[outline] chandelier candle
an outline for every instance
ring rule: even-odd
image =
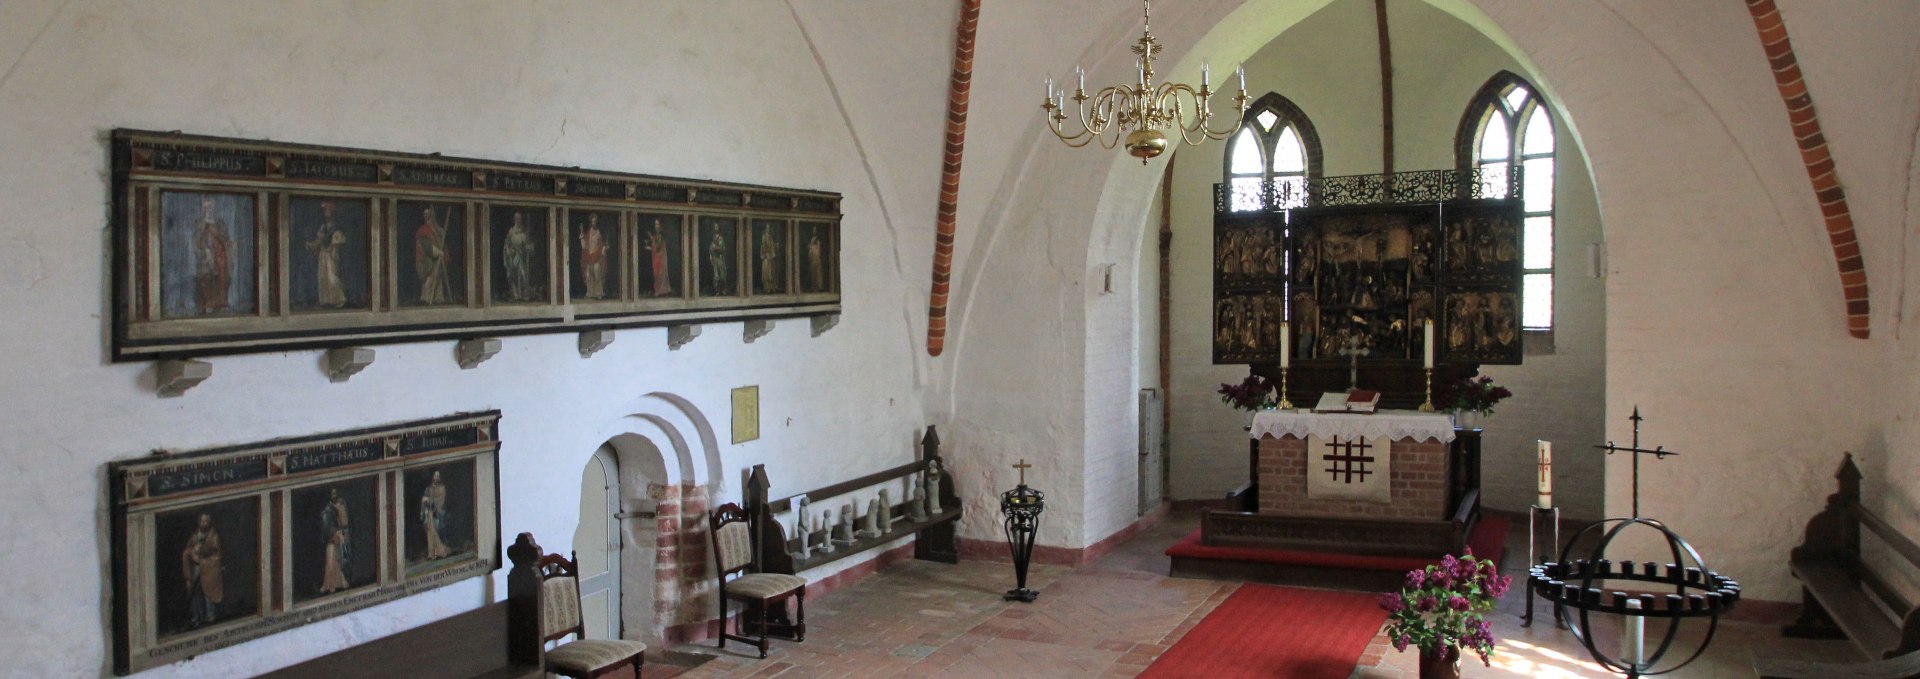
[[[1065,111],[1066,93],[1055,93],[1049,76],[1042,106],[1047,127],[1064,143],[1076,149],[1097,140],[1108,150],[1124,144],[1129,153],[1145,162],[1164,153],[1174,135],[1189,145],[1197,145],[1208,139],[1224,140],[1234,134],[1251,101],[1246,92],[1244,67],[1237,69],[1241,90],[1234,99],[1236,111],[1226,129],[1214,130],[1208,124],[1213,114],[1211,109],[1210,66],[1204,63],[1199,88],[1183,83],[1154,83],[1154,62],[1163,48],[1151,34],[1149,0],[1143,0],[1143,35],[1130,49],[1136,56],[1137,82],[1106,87],[1091,95],[1087,93],[1084,70],[1076,65],[1077,86],[1071,98],[1076,106],[1078,123],[1070,131],[1064,124],[1071,118]]]

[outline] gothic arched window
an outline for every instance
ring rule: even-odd
[[[1478,169],[1483,172],[1481,183],[1488,197],[1505,198],[1513,185],[1508,181],[1513,167],[1524,168],[1520,190],[1524,213],[1522,327],[1531,331],[1547,331],[1553,328],[1555,149],[1554,123],[1548,106],[1534,86],[1512,73],[1503,71],[1491,78],[1470,103],[1457,135],[1456,151],[1461,169]]]
[[[1267,93],[1249,107],[1240,130],[1228,144],[1224,174],[1231,198],[1230,210],[1238,212],[1265,209],[1290,209],[1305,206],[1307,179],[1321,176],[1321,151],[1317,133],[1303,112],[1289,100],[1276,93]],[[1271,186],[1274,194],[1263,197],[1263,187]]]

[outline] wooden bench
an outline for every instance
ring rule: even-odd
[[[444,677],[466,677],[476,679],[532,679],[544,676],[538,663],[522,665],[511,662],[508,657],[509,601],[501,601],[461,614],[351,647],[264,675],[272,679],[331,679],[341,677],[389,678]]]
[[[343,677],[374,679],[416,679],[421,677],[483,679],[543,679],[546,675],[542,670],[544,649],[538,634],[540,575],[535,569],[536,553],[530,560],[510,549],[515,564],[509,572],[509,596],[506,600],[354,646],[261,676],[273,679],[332,679]]]
[[[1790,568],[1803,587],[1803,611],[1797,622],[1782,629],[1785,636],[1821,639],[1849,639],[1875,661],[1861,664],[1844,664],[1758,660],[1754,666],[1764,678],[1851,677],[1906,678],[1920,677],[1920,609],[1894,586],[1885,565],[1863,557],[1861,543],[1863,528],[1887,547],[1887,561],[1920,567],[1920,546],[1861,505],[1860,474],[1849,453],[1837,471],[1838,491],[1829,496],[1826,507],[1807,523],[1802,544],[1791,551]]]

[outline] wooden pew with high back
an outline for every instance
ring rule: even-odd
[[[1848,453],[1837,472],[1838,490],[1828,498],[1826,508],[1807,523],[1802,544],[1791,551],[1790,570],[1803,586],[1803,611],[1799,620],[1782,631],[1785,636],[1850,640],[1872,660],[1864,663],[1840,664],[1785,660],[1755,660],[1754,667],[1763,678],[1784,679],[1843,677],[1862,679],[1920,679],[1920,608],[1893,584],[1901,578],[1893,567],[1920,568],[1920,546],[1861,504],[1861,474]],[[1862,550],[1862,535],[1872,535],[1885,549],[1873,558]]]

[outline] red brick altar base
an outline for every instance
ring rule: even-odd
[[[1309,499],[1307,492],[1307,461],[1306,440],[1292,435],[1279,438],[1268,436],[1260,438],[1258,454],[1259,514],[1365,519],[1442,520],[1448,518],[1449,509],[1445,506],[1448,492],[1447,465],[1448,445],[1432,438],[1420,441],[1401,439],[1391,442],[1391,504],[1341,499]]]

